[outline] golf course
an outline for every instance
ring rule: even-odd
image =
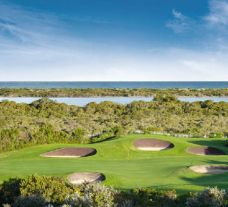
[[[168,136],[147,134],[149,135],[128,135],[115,138],[95,144],[48,144],[28,147],[18,150],[7,152],[0,154],[0,183],[13,177],[24,177],[33,174],[64,177],[65,179],[69,175],[76,172],[98,172],[105,175],[104,184],[112,186],[119,189],[127,189],[141,187],[150,187],[162,189],[175,189],[180,192],[201,190],[209,186],[217,186],[221,188],[228,188],[227,172],[222,174],[202,174],[194,172],[190,169],[191,166],[208,165],[227,165],[228,161],[227,157],[228,149],[225,145],[225,139],[221,138],[179,138]],[[74,157],[44,157],[42,154],[62,148],[71,148],[78,147],[92,148],[96,149],[96,153],[90,156],[73,158]],[[159,151],[140,150],[134,147],[134,142],[138,139],[144,139],[146,138],[154,138],[172,143],[174,147]],[[199,155],[190,153],[186,150],[192,147],[212,147],[224,152],[224,155]]]

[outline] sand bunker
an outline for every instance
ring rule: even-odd
[[[48,157],[55,157],[72,158],[81,157],[90,156],[96,154],[96,149],[92,148],[83,148],[76,147],[72,148],[66,148],[58,149],[53,151],[47,152],[41,155],[41,156]]]
[[[172,148],[173,147],[175,146],[170,142],[163,140],[156,139],[152,138],[147,138],[145,139],[139,139],[134,142],[134,146],[139,150],[150,151],[159,151]]]
[[[187,152],[192,154],[201,155],[224,155],[226,154],[222,151],[216,148],[210,147],[191,147],[187,149]]]
[[[76,184],[89,183],[100,182],[104,180],[105,180],[105,176],[101,173],[93,172],[81,172],[79,173],[74,173],[68,176],[68,181],[72,184]]]
[[[227,173],[228,171],[228,166],[222,166],[216,165],[218,166],[212,165],[202,165],[200,166],[191,166],[190,169],[195,172],[205,174],[218,174]]]

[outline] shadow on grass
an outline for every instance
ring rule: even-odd
[[[189,141],[190,143],[198,145],[206,146],[220,149],[227,153],[228,155],[228,147],[224,144],[226,144],[226,141],[224,140],[212,140],[206,139],[208,140],[193,140]]]
[[[181,179],[191,185],[196,185],[204,187],[213,187],[217,186],[219,188],[228,189],[228,173],[224,173],[222,174],[197,174],[200,176],[196,177],[187,177],[182,176]],[[205,160],[205,165],[227,165],[228,167],[228,161],[209,160],[208,160],[206,162]]]
[[[191,189],[190,191],[189,186],[193,186],[190,184],[181,184],[181,188],[180,185],[170,185],[166,184],[168,185],[159,185],[142,187],[130,188],[116,188],[116,189],[121,191],[128,192],[132,190],[133,189],[153,189],[159,191],[170,191],[174,190],[176,191],[178,195],[188,194],[190,192],[197,192],[201,190]]]
[[[208,161],[205,161],[206,165],[228,165],[228,160],[226,161],[210,160],[206,160]]]
[[[104,139],[99,140],[99,138],[94,138],[94,141],[93,138],[91,144],[93,144],[105,142],[112,141],[118,139],[118,137],[116,136],[112,136]],[[95,140],[98,139],[97,141]]]
[[[196,185],[204,187],[213,187],[218,186],[216,187],[228,189],[228,178],[227,180],[228,173],[223,173],[225,174],[219,174],[203,175],[199,177],[195,178],[184,177],[180,178],[184,180],[184,181],[189,183],[193,185]]]

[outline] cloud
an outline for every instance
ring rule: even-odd
[[[6,20],[2,19],[0,19],[0,37],[13,41],[17,41],[21,42],[25,41],[28,34],[26,34],[26,31],[19,27],[14,23],[12,23]]]
[[[217,53],[223,53],[228,51],[228,37],[227,39],[228,33],[228,0],[208,0],[208,13],[204,16],[195,16],[194,19],[189,17],[185,15],[181,12],[176,10],[172,10],[173,18],[166,23],[166,27],[170,28],[173,32],[179,35],[178,37],[187,37],[186,41],[188,44],[195,45],[196,49],[203,49],[206,51],[211,50]]]
[[[176,33],[190,33],[195,36],[197,34],[203,38],[204,39],[210,37],[214,38],[215,39],[220,39],[220,42],[223,36],[228,34],[228,0],[209,0],[208,2],[208,6],[209,10],[208,14],[202,17],[195,17],[196,19],[195,20],[174,9],[172,11],[173,17],[174,18],[166,22],[166,27],[171,29]]]
[[[226,47],[214,50],[214,46],[209,51],[202,48],[197,50],[164,47],[146,48],[136,50],[132,47],[123,48],[119,45],[109,44],[105,44],[78,37],[76,33],[72,34],[61,18],[49,13],[42,13],[13,5],[0,4],[0,81],[18,80],[37,81],[41,80],[46,81],[124,81],[131,81],[176,80],[180,81],[189,80],[228,80],[227,70],[228,60]],[[171,20],[169,27],[178,33],[190,31],[192,21],[179,11],[173,9],[173,20]],[[76,18],[75,22],[80,21],[93,21],[89,19],[79,20]],[[218,44],[225,46],[222,39]],[[97,23],[106,23],[97,21]]]
[[[208,25],[209,24],[212,26],[223,26],[227,27],[228,25],[228,1],[226,0],[211,0],[209,3],[209,14],[203,18],[207,21]]]
[[[178,19],[182,21],[185,21],[186,19],[186,17],[180,12],[174,9],[172,10],[173,16],[177,19]]]
[[[166,27],[170,28],[171,29],[176,33],[181,33],[185,32],[189,30],[192,23],[190,19],[182,14],[182,13],[174,9],[172,11],[173,17],[174,18],[166,23]]]

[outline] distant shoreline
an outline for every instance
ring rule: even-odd
[[[51,97],[55,98],[56,97],[62,98],[67,97],[76,97],[80,98],[87,97],[95,98],[100,97],[154,97],[158,95],[169,95],[179,97],[189,97],[187,98],[196,97],[200,97],[204,98],[211,97],[228,97],[228,88],[223,89],[217,88],[219,89],[175,89],[177,88],[171,89],[162,89],[142,88],[134,89],[124,88],[120,89],[104,88],[88,88],[86,89],[82,88],[78,89],[78,88],[73,89],[67,88],[56,88],[46,89],[24,88],[0,88],[0,97]]]

